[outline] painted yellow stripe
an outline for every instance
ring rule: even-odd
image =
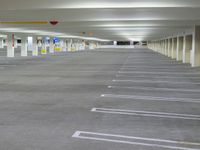
[[[0,22],[0,24],[7,24],[16,25],[14,24],[19,25],[24,25],[22,24],[27,25],[32,25],[30,24],[39,25],[44,25],[49,23],[50,22],[42,21],[29,21],[31,22],[27,21],[23,21],[17,22],[18,21],[14,22]]]

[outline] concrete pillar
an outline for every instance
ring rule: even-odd
[[[76,39],[74,43],[75,51],[78,51],[79,47],[78,45],[78,41]]]
[[[0,48],[4,48],[3,37],[0,37]]]
[[[89,44],[89,49],[93,50],[94,48],[95,50],[94,44],[93,40],[92,42],[91,40]]]
[[[67,51],[67,46],[66,39],[63,39],[63,44],[62,51],[65,52]]]
[[[161,39],[160,44],[161,50],[161,54],[163,54],[163,41]]]
[[[50,42],[49,53],[53,54],[54,52],[55,45],[54,42],[54,38],[50,38]]]
[[[182,37],[177,37],[177,55],[176,60],[178,61],[182,61],[183,59],[183,37],[181,36]]]
[[[193,38],[192,47],[192,51],[191,56],[192,54],[191,60],[192,58],[191,63],[192,67],[199,67],[200,65],[200,26],[195,26],[194,29]]]
[[[130,45],[133,46],[134,45],[134,41],[130,41]]]
[[[165,53],[164,53],[166,57],[168,53],[167,54],[168,50],[168,39],[165,39]]]
[[[28,37],[26,35],[22,35],[21,38],[21,56],[25,57],[28,56],[28,51],[27,53],[28,49]]]
[[[60,39],[60,50],[62,53],[63,49],[64,43],[63,39]]]
[[[41,53],[42,55],[46,55],[47,53],[47,47],[48,47],[46,42],[46,38],[44,37],[42,40],[42,46]]]
[[[192,46],[192,37],[194,36],[190,35],[186,35],[185,37],[184,35],[184,41],[183,56],[183,63],[190,63]]]
[[[82,50],[85,50],[86,48],[86,44],[84,40],[82,42]]]
[[[71,52],[72,50],[72,39],[69,39],[68,41],[68,45],[67,48],[68,46],[68,51]]]
[[[114,41],[114,46],[117,46],[117,41]]]
[[[171,53],[172,41],[171,39],[168,39],[168,52],[167,56],[170,57],[171,57]]]
[[[38,40],[37,42],[37,36],[33,36],[33,48],[32,55],[34,56],[38,56],[38,42],[37,44]]]
[[[162,40],[162,53],[164,56],[165,52],[165,40]]]
[[[171,52],[172,56],[171,54],[172,59],[176,59],[177,47],[177,38],[172,38],[172,54]]]
[[[162,54],[162,41],[159,41],[159,53]]]
[[[18,44],[17,39],[14,39],[14,48],[18,48]]]
[[[14,52],[15,54],[14,49],[14,43],[15,45],[14,38],[14,34],[9,33],[7,36],[7,57],[14,57]]]

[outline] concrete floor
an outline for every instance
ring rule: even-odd
[[[192,69],[187,65],[181,64],[166,57],[145,49],[100,49],[100,50],[71,53],[63,53],[45,56],[8,59],[1,57],[0,62],[0,145],[0,150],[167,150],[171,149],[180,150],[200,150],[200,74],[199,69]],[[92,112],[91,108],[117,109],[119,113],[105,112]],[[91,132],[95,134],[88,133],[82,134],[83,138],[71,136],[77,131]],[[144,113],[136,113],[122,114],[122,109],[126,112],[135,111],[141,111]],[[155,112],[160,113],[156,116]]]

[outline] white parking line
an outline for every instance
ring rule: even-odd
[[[178,79],[176,78],[183,79],[200,79],[200,76],[195,76],[191,77],[193,76],[187,77],[189,76],[185,77],[187,76],[178,76],[180,77],[174,76],[158,76],[160,77],[156,76],[151,77],[155,79],[161,79],[159,78],[166,79]],[[138,75],[137,76],[133,75],[128,75],[120,74],[116,74],[116,77],[133,78],[142,78],[146,77],[144,78],[148,77],[149,79],[149,75],[148,74]]]
[[[112,82],[126,82],[131,83],[129,82],[136,83],[163,83],[174,84],[178,85],[176,84],[200,84],[200,83],[196,82],[182,82],[168,81],[155,81],[149,80],[143,79],[145,80],[112,80]]]
[[[200,150],[196,148],[190,148],[191,146],[194,147],[200,146],[200,143],[196,143],[183,141],[176,141],[159,139],[149,138],[138,137],[130,136],[119,135],[113,134],[109,134],[93,132],[80,131],[76,131],[72,136],[74,138],[92,140],[101,141],[117,143],[128,144],[142,146],[152,147],[163,148],[179,150]]]
[[[194,93],[195,92],[200,93],[200,89],[184,89],[180,88],[182,89],[178,88],[162,88],[148,87],[137,87],[139,86],[134,87],[122,86],[108,86],[108,88],[113,89],[128,89],[139,90],[143,90],[156,91],[154,90],[159,91],[164,91],[179,92],[190,92]]]
[[[175,69],[174,70],[161,68],[138,68],[140,67],[136,68],[126,68],[122,67],[124,68],[120,68],[120,71],[145,71],[149,69],[150,70],[154,72],[160,71],[161,72],[170,72],[183,73],[188,72],[188,70],[186,71],[179,70]]]
[[[165,74],[172,75],[170,74],[177,75],[200,75],[200,73],[198,72],[183,72],[185,73],[181,72],[153,72],[139,71],[118,71],[119,74],[162,74],[167,75]]]
[[[175,98],[159,97],[144,96],[138,95],[123,95],[107,94],[102,94],[101,97],[110,98],[115,98],[128,99],[137,100],[152,101],[163,101],[174,102],[178,102],[193,103],[200,103],[200,99],[184,98]]]
[[[156,65],[151,65],[145,64],[147,65],[130,65],[132,66],[128,65],[125,65],[124,68],[141,68],[154,69],[154,68],[159,69],[169,69],[169,67],[175,69],[177,68],[177,66],[169,65],[167,68],[166,65],[162,65],[162,68],[160,65],[154,66]],[[191,67],[183,67],[183,69],[187,69]]]
[[[144,111],[129,110],[117,109],[100,108],[94,108],[90,111],[93,112],[105,113],[112,114],[129,115],[137,116],[152,117],[166,118],[177,119],[194,120],[200,120],[200,115],[181,114],[173,113],[160,112]]]

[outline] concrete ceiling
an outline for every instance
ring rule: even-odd
[[[27,32],[39,34],[67,36],[68,35],[76,36],[95,37],[100,39],[117,40],[152,40],[169,36],[191,30],[194,25],[200,25],[200,0],[122,0],[68,0],[36,0],[32,1],[24,0],[1,0],[0,9],[0,22],[9,21],[43,21],[58,20],[59,24],[55,26],[49,24],[37,25],[32,25],[28,24],[24,25],[20,24],[16,25],[0,25],[0,30],[3,32]],[[88,35],[91,31],[94,35]],[[83,32],[87,33],[85,35],[81,34]]]

